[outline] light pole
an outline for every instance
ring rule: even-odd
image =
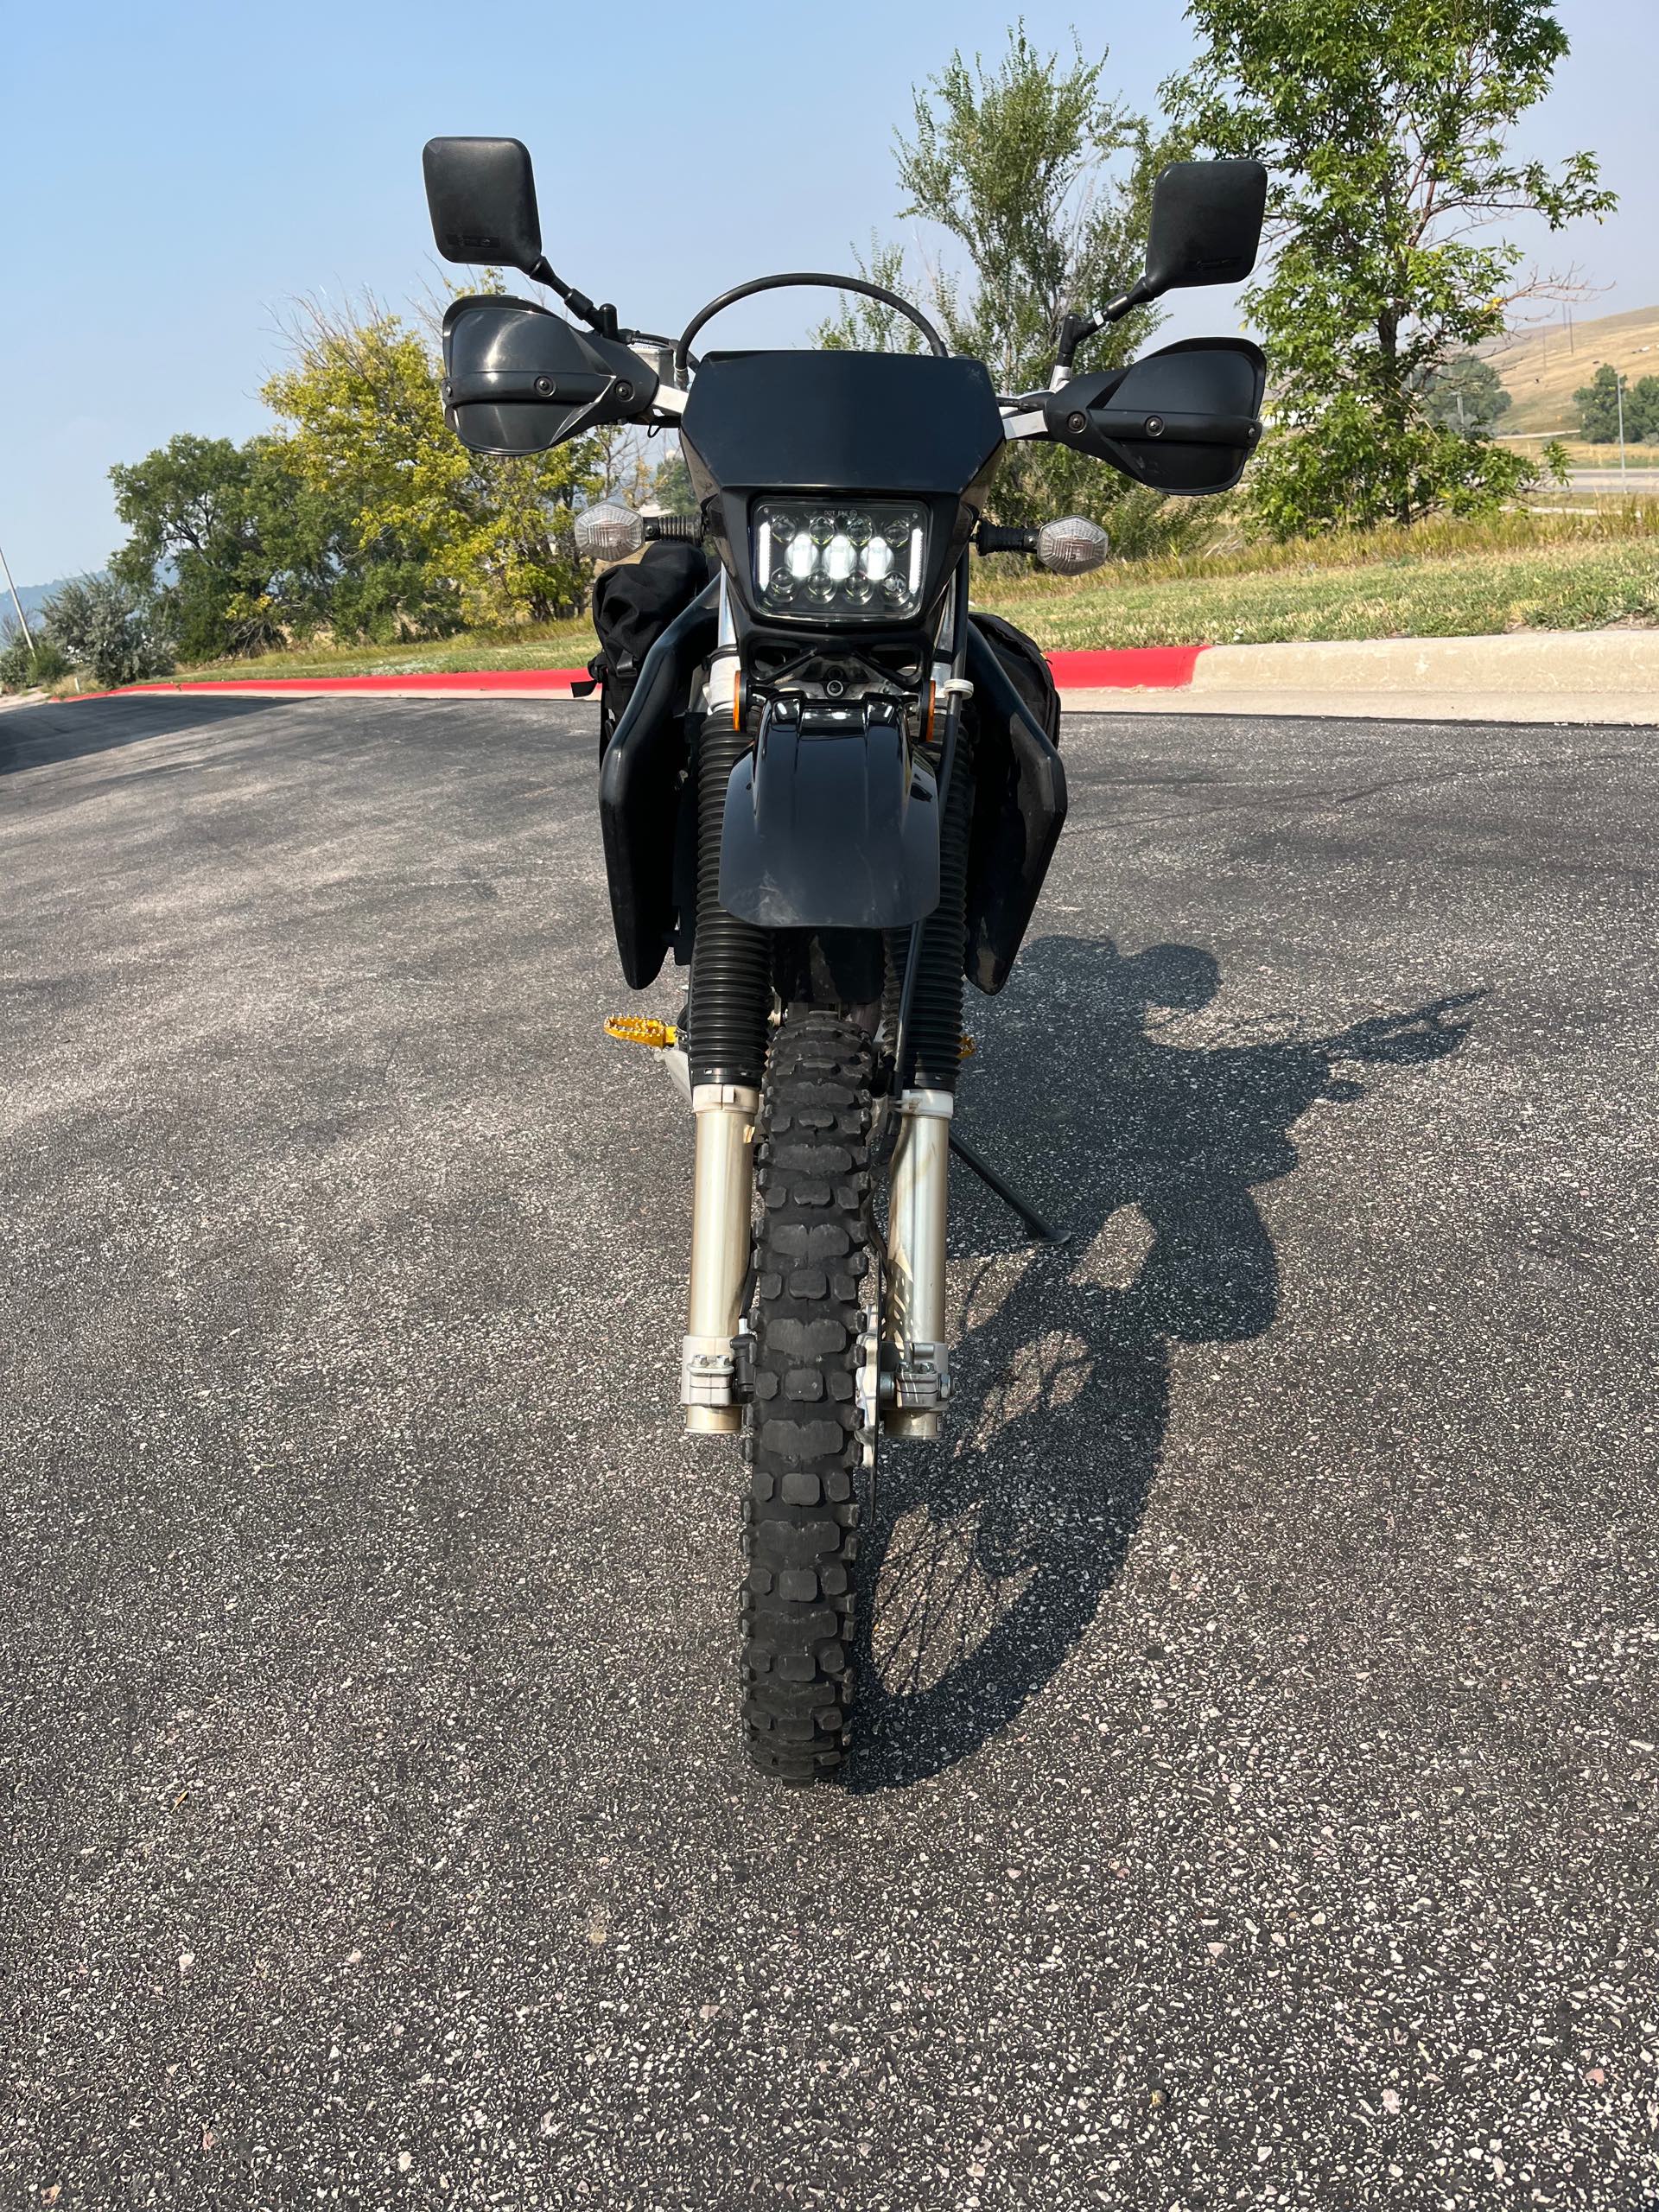
[[[1622,374],[1615,370],[1621,474],[1627,472],[1627,467],[1622,396],[1623,380]]]
[[[32,632],[22,610],[20,599],[3,550],[0,548],[0,571],[3,571],[6,584],[15,608],[19,626],[29,647],[31,666],[38,666],[38,658]]]

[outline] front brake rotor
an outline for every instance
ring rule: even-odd
[[[865,1284],[866,1305],[861,1315],[855,1388],[861,1468],[868,1478],[873,1499],[877,1477],[882,1397],[881,1339],[882,1287],[880,1248],[873,1241]]]

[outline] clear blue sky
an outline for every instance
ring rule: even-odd
[[[291,0],[276,11],[195,0],[86,0],[10,11],[5,46],[3,294],[10,313],[0,361],[0,537],[20,584],[101,564],[118,540],[105,472],[185,429],[241,438],[263,424],[257,386],[282,354],[277,318],[296,294],[372,289],[398,304],[437,276],[420,186],[419,147],[435,132],[496,132],[522,137],[536,154],[545,244],[561,272],[642,323],[675,330],[707,296],[746,276],[785,266],[850,267],[849,245],[893,227],[891,130],[909,113],[909,90],[957,45],[997,50],[1019,0],[956,0],[951,7],[858,0],[804,8],[772,0],[639,0],[628,9],[434,4],[434,0]],[[1654,0],[1562,0],[1575,50],[1524,142],[1542,156],[1593,145],[1624,204],[1614,222],[1552,245],[1613,289],[1587,315],[1659,302],[1659,175],[1651,119]],[[1112,10],[1026,0],[1033,37],[1064,47],[1076,22],[1090,52],[1109,42],[1109,81],[1139,105],[1190,52],[1179,0],[1147,0]],[[749,334],[787,340],[810,319],[812,296],[786,294],[747,324]],[[1188,294],[1172,333],[1236,327],[1227,300]]]

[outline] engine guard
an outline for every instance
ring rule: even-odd
[[[725,807],[720,868],[720,904],[732,915],[768,929],[890,929],[910,925],[934,911],[940,896],[939,808],[935,779],[925,764],[912,756],[898,702],[878,699],[842,706],[785,697],[767,706],[755,749],[733,770]]]

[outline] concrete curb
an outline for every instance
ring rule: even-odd
[[[1603,692],[1659,696],[1659,629],[1560,632],[1528,632],[1497,636],[1211,646],[1197,664],[1192,681],[1194,692],[1400,692],[1573,695]]]
[[[1114,690],[1072,690],[1066,698],[1072,711],[1130,711],[1344,719],[1639,725],[1659,724],[1659,629],[1559,632],[1532,632],[1487,637],[1211,646],[1198,659],[1191,685],[1173,699]]]
[[[1659,727],[1659,694],[1529,692],[1305,690],[1275,687],[1250,690],[1166,692],[1084,690],[1064,694],[1066,713],[1227,717],[1241,720],[1297,718],[1376,722],[1477,722],[1518,726],[1564,725]]]

